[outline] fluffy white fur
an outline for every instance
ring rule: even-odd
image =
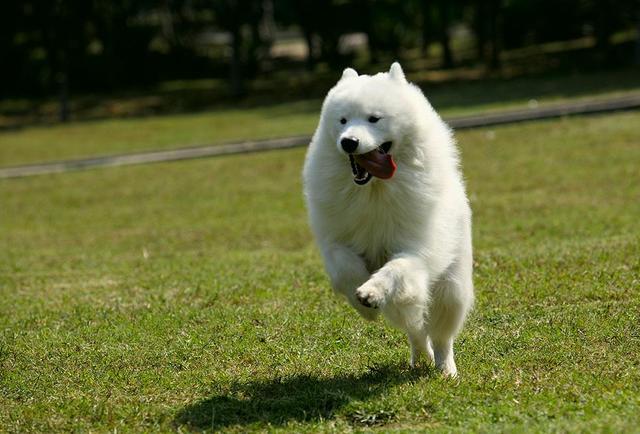
[[[379,312],[393,325],[407,332],[411,348],[410,362],[413,367],[421,353],[426,354],[445,375],[457,376],[453,350],[453,341],[473,303],[471,223],[471,213],[459,167],[458,153],[450,130],[433,109],[418,87],[408,83],[399,64],[394,62],[388,73],[358,76],[355,70],[347,67],[337,85],[330,90],[323,104],[319,125],[308,150],[303,173],[305,194],[312,228],[334,290],[343,296],[366,319],[374,320]],[[354,154],[367,153],[387,141],[392,141],[391,153],[397,165],[397,171],[391,179],[374,178],[364,186],[355,185],[348,156],[339,143],[343,137],[356,137],[360,142]],[[377,123],[367,122],[371,114],[381,118]]]

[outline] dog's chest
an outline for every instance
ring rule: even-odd
[[[408,212],[395,196],[382,189],[371,188],[365,191],[359,191],[355,194],[348,195],[342,199],[343,209],[339,216],[340,221],[336,228],[339,232],[338,238],[347,245],[363,256],[372,271],[382,266],[393,254],[403,250],[412,234],[406,219]]]

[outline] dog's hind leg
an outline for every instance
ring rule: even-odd
[[[433,343],[435,363],[437,368],[440,369],[445,376],[456,377],[457,375],[457,368],[454,360],[453,343],[453,336],[445,338],[438,337]]]
[[[421,354],[430,355],[427,329],[425,325],[425,311],[427,304],[428,293],[427,289],[428,281],[428,273],[423,259],[419,256],[408,254],[402,254],[396,256],[387,263],[356,291],[357,298],[364,306],[380,307],[385,317],[395,326],[405,331],[408,337],[411,348],[410,364],[414,367]]]
[[[447,296],[442,294],[438,294],[439,291],[446,290],[447,284],[443,285],[439,282],[434,289],[433,305],[431,303],[428,328],[433,347],[435,365],[447,376],[457,376],[457,370],[454,358],[453,343],[455,337],[462,326],[466,315],[471,305],[463,300]]]
[[[426,336],[420,333],[418,334],[414,334],[408,331],[408,337],[410,345],[411,350],[410,361],[410,365],[413,369],[415,367],[419,359],[421,354],[426,353],[427,349],[426,342]]]
[[[407,330],[408,339],[411,347],[410,366],[415,367],[421,355],[424,354],[427,356],[428,362],[433,362],[434,358],[434,355],[430,339],[427,335],[425,328],[424,327],[419,330]]]
[[[429,361],[432,363],[435,362],[435,358],[434,353],[432,342],[430,337],[427,337],[426,353]]]
[[[411,349],[411,353],[409,361],[412,368],[415,367],[422,354],[426,354],[429,358],[433,355],[430,351],[430,345],[425,322],[425,306],[418,304],[399,304],[392,300],[382,308],[385,317],[393,326],[406,332]]]
[[[434,355],[432,345],[428,333],[427,325],[425,322],[425,306],[421,304],[400,305],[392,301],[383,308],[383,312],[387,320],[396,327],[405,331],[407,335],[411,350],[410,361],[410,366],[415,367],[420,358],[423,354],[427,356],[428,362],[434,362]]]
[[[457,376],[457,370],[454,358],[453,341],[461,328],[469,310],[471,309],[473,301],[473,284],[471,278],[470,254],[468,258],[463,258],[451,266],[439,281],[433,285],[427,325],[433,346],[435,364],[446,376]]]

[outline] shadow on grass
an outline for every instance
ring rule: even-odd
[[[367,373],[344,375],[328,378],[305,375],[236,384],[232,385],[228,393],[218,394],[189,405],[180,411],[174,421],[176,427],[217,430],[228,426],[257,424],[283,425],[290,421],[304,422],[334,418],[338,411],[353,401],[364,401],[382,394],[390,387],[415,380],[426,375],[433,375],[432,371],[417,371],[401,365],[374,366]],[[393,414],[383,411],[373,412],[357,411],[347,416],[353,423],[363,425],[377,425],[393,419]]]

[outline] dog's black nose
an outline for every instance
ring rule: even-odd
[[[345,152],[350,153],[354,152],[358,146],[359,142],[358,139],[350,138],[343,138],[340,143],[342,147]]]

